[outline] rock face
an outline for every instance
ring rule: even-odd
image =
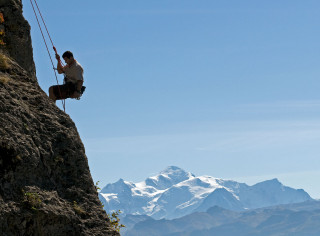
[[[30,33],[30,27],[28,23],[24,18],[22,14],[22,5],[21,0],[0,0],[0,10],[4,15],[5,20],[2,25],[3,29],[5,33],[5,38],[4,40],[6,44],[5,48],[8,52],[11,57],[25,70],[29,73],[34,80],[36,80],[35,73],[35,64],[34,66],[32,47]]]
[[[35,69],[33,58],[29,25],[22,16],[22,5],[21,0],[0,0],[0,48],[0,231],[3,236],[30,235],[34,236],[93,235],[120,235],[110,228],[110,222],[99,201],[97,192],[90,173],[84,147],[79,136],[75,125],[68,115],[61,111],[40,88],[35,77]]]

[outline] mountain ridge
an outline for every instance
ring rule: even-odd
[[[212,207],[205,212],[196,212],[183,217],[171,220],[157,220],[143,216],[135,216],[141,218],[136,218],[135,224],[129,226],[123,234],[125,236],[209,236],[213,235],[218,236],[232,236],[236,235],[247,236],[259,235],[270,236],[290,236],[294,235],[301,236],[315,236],[320,234],[319,222],[320,218],[320,201],[313,200],[302,203],[283,205],[239,212],[232,211],[216,206]],[[131,221],[133,221],[134,216],[128,216]],[[122,221],[127,222],[127,215]]]
[[[217,205],[230,210],[239,211],[275,205],[290,203],[301,202],[313,199],[303,190],[298,190],[282,185],[278,179],[267,180],[251,186],[231,180],[226,180],[205,175],[203,176],[196,176],[176,166],[169,166],[157,175],[149,177],[144,181],[136,183],[123,180],[115,183],[106,185],[99,194],[99,197],[105,206],[105,209],[114,210],[119,209],[126,214],[148,215],[156,219],[174,219],[198,211],[205,211],[214,205]]]

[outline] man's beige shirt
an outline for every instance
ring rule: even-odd
[[[79,80],[83,81],[83,69],[81,65],[75,60],[75,62],[69,67],[68,65],[64,67],[64,73],[67,78],[68,82],[77,83],[78,79]]]

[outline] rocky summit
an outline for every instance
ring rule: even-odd
[[[0,235],[5,236],[30,235],[34,236],[93,235],[120,235],[111,229],[109,220],[101,204],[89,170],[88,163],[84,148],[74,123],[69,116],[59,109],[48,97],[38,85],[33,57],[29,25],[22,15],[22,0],[0,0],[0,7]]]

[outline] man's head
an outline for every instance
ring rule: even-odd
[[[64,52],[62,56],[65,61],[68,65],[72,64],[74,60],[73,53],[69,51],[65,51],[67,52]]]

